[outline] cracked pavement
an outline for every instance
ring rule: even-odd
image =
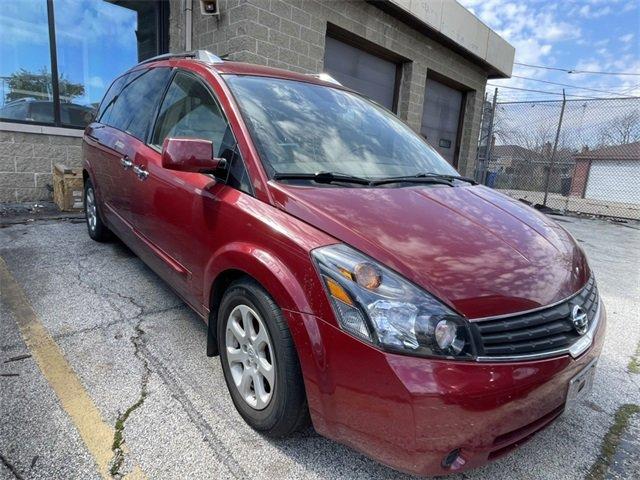
[[[218,358],[206,358],[206,326],[171,290],[121,243],[99,244],[88,239],[83,222],[64,220],[13,224],[0,229],[0,254],[25,292],[40,321],[55,340],[105,420],[122,437],[113,447],[112,472],[117,478],[139,465],[148,478],[253,478],[401,478],[405,477],[343,446],[323,438],[310,429],[286,440],[270,441],[251,430],[237,414],[227,392]],[[514,453],[487,466],[459,477],[474,479],[547,478],[584,479],[598,458],[617,409],[624,404],[640,404],[640,374],[629,373],[628,364],[640,341],[640,225],[560,217],[561,224],[574,234],[589,255],[609,317],[607,338],[591,397]],[[35,362],[20,335],[11,312],[0,303],[0,479],[100,478],[90,453]],[[605,478],[640,478],[639,415],[633,416],[621,439]]]

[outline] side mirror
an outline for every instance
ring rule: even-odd
[[[225,168],[227,163],[225,159],[213,157],[213,145],[211,141],[199,139],[173,138],[168,138],[164,140],[162,151],[162,166],[167,169],[186,172],[207,173],[212,173],[217,170]]]

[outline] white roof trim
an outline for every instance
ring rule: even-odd
[[[27,133],[52,135],[72,137],[76,137],[80,138],[83,136],[84,130],[80,129],[56,127],[50,126],[34,125],[22,123],[0,122],[0,131],[7,131]]]

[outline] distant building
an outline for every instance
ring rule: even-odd
[[[543,156],[539,153],[518,145],[494,145],[491,151],[491,158],[489,168],[492,171],[510,173],[515,170],[511,167],[519,167],[523,164],[529,164],[538,163],[543,161]]]
[[[570,194],[581,198],[627,203],[640,204],[640,188],[637,183],[640,176],[640,141],[628,144],[609,146],[593,150],[585,149],[580,153],[575,155],[575,167]]]
[[[552,145],[548,142],[534,150],[517,145],[494,145],[491,152],[491,159],[488,165],[488,169],[493,179],[491,186],[496,188],[535,191],[544,191],[548,172],[551,167]],[[549,180],[549,191],[555,193],[561,193],[566,196],[569,192],[570,178],[573,167],[573,153],[567,149],[557,149],[553,163],[553,167]]]

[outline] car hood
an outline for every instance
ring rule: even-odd
[[[589,269],[583,252],[566,230],[539,212],[502,194],[482,186],[447,187],[418,185],[398,188],[348,188],[293,186],[272,182],[270,186],[276,206],[381,262],[428,291],[468,318],[478,318],[524,311],[555,303],[576,293],[588,280]]]

